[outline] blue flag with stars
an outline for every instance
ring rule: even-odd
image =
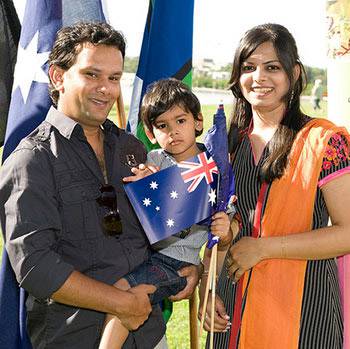
[[[58,30],[64,25],[70,25],[76,22],[86,20],[105,21],[101,0],[80,0],[76,1],[60,0],[32,0],[26,2],[25,10],[17,56],[17,61],[15,69],[13,87],[6,130],[5,143],[3,153],[3,161],[15,149],[19,142],[39,125],[44,119],[51,105],[51,101],[48,92],[48,70],[47,61]]]
[[[35,129],[45,118],[51,102],[48,92],[47,60],[58,30],[64,25],[70,25],[78,21],[88,20],[93,21],[105,21],[101,0],[28,0],[26,4],[19,43],[9,112],[6,130],[5,143],[3,151],[3,162],[8,157],[22,139]],[[23,289],[19,288],[5,249],[3,250],[0,276],[0,348],[13,349],[31,349],[32,347],[26,331],[26,311],[25,307],[26,295]]]
[[[208,152],[203,152],[194,157],[158,172],[135,182],[125,185],[125,190],[132,205],[140,221],[151,244],[164,239],[208,218],[216,211],[216,203],[218,176],[218,169],[215,162]]]
[[[228,139],[226,125],[226,118],[223,104],[220,104],[214,117],[213,126],[210,128],[205,136],[204,141],[205,147],[214,159],[217,164],[220,173],[219,184],[219,189],[217,195],[217,211],[223,211],[227,212],[227,209],[231,196],[235,194],[235,184],[233,171],[229,160]],[[214,244],[218,242],[218,238],[216,237],[209,231],[208,234],[208,243],[207,247],[211,248]],[[233,213],[234,206],[233,208],[232,204],[228,212]]]

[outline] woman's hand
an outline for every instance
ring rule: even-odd
[[[220,297],[216,295],[215,305],[214,320],[214,332],[226,332],[231,327],[230,319],[227,313],[224,305]],[[209,294],[207,306],[206,311],[206,317],[204,323],[204,328],[206,331],[210,331],[210,322],[211,316],[210,318],[211,306],[211,294]],[[203,313],[203,305],[202,302],[199,306],[198,315],[198,319],[201,320]]]
[[[229,249],[229,254],[226,261],[226,268],[227,266],[229,276],[236,282],[240,279],[243,274],[264,259],[263,257],[264,255],[261,241],[264,239],[260,239],[249,237],[243,237]]]
[[[137,167],[135,167],[131,168],[131,172],[135,175],[126,177],[123,178],[123,182],[129,183],[130,182],[134,182],[138,180],[148,176],[159,171],[159,167],[150,164],[144,165],[146,164],[141,164]]]

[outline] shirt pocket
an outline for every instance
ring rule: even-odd
[[[62,239],[73,241],[92,238],[96,238],[100,229],[99,220],[96,200],[99,195],[99,192],[96,186],[88,182],[85,183],[81,182],[81,183],[59,189],[59,195],[61,202],[61,209],[63,225]]]

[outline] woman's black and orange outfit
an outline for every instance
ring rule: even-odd
[[[336,259],[310,260],[269,259],[259,263],[249,271],[235,285],[227,276],[227,272],[224,267],[218,282],[218,294],[222,299],[233,324],[230,332],[215,334],[214,348],[269,349],[280,349],[315,348],[319,349],[342,348],[343,340],[343,322],[337,264]],[[327,120],[311,119],[297,134],[290,153],[288,164],[284,175],[270,184],[261,184],[259,178],[260,168],[267,155],[267,147],[258,163],[255,162],[248,134],[243,137],[236,151],[233,167],[236,180],[238,210],[242,218],[243,226],[238,239],[243,236],[268,237],[300,233],[327,226],[329,217],[321,189],[322,185],[333,179],[350,171],[349,137],[345,129],[336,127]]]

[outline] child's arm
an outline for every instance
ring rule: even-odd
[[[148,176],[159,171],[159,167],[152,164],[141,164],[137,167],[135,167],[131,168],[131,171],[134,175],[126,177],[123,178],[123,182],[127,183],[132,182],[134,182],[138,180]]]
[[[212,217],[212,222],[210,228],[210,230],[214,235],[219,237],[218,251],[227,251],[232,241],[238,233],[238,225],[234,223],[237,221],[234,218],[231,223],[229,217],[225,212],[216,212]]]

